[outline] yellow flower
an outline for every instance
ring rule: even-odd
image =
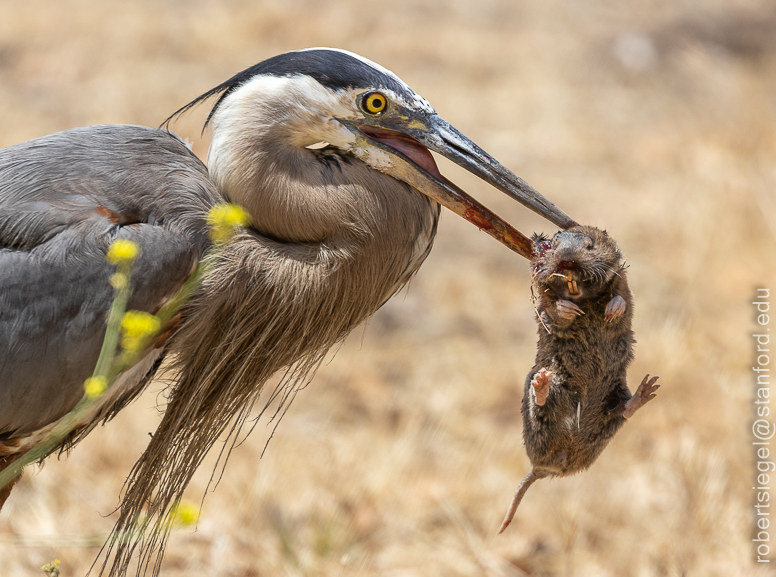
[[[95,399],[100,397],[105,391],[107,387],[107,382],[105,376],[95,376],[87,379],[84,383],[84,391],[88,399]]]
[[[160,332],[161,328],[161,320],[156,316],[146,312],[140,311],[133,310],[125,312],[121,324],[122,336],[121,343],[123,348],[131,352],[139,352],[146,344],[148,340]]]
[[[120,289],[124,288],[127,284],[127,275],[118,272],[113,274],[109,277],[109,284],[115,289]]]
[[[52,577],[60,577],[60,568],[59,570],[60,561],[57,559],[52,562],[46,564],[41,567],[41,569],[47,576]]]
[[[170,524],[184,527],[193,525],[197,523],[200,515],[199,507],[193,502],[187,499],[183,499],[174,505],[170,511],[169,520]]]
[[[238,205],[227,203],[216,204],[208,213],[207,222],[211,228],[210,235],[212,240],[216,242],[227,242],[234,234],[235,228],[249,226],[250,224],[250,216],[246,210]]]
[[[140,248],[137,242],[125,239],[116,239],[111,244],[107,253],[107,259],[109,263],[118,265],[121,264],[131,264],[140,255]]]

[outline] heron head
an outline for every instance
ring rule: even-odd
[[[531,254],[532,242],[458,187],[442,176],[430,151],[440,154],[476,175],[561,228],[567,228],[577,223],[520,178],[489,155],[438,115],[430,104],[390,71],[358,55],[339,49],[313,48],[278,55],[247,69],[201,96],[174,114],[171,118],[212,96],[220,95],[205,123],[215,120],[216,125],[243,123],[252,118],[272,119],[271,125],[282,127],[282,133],[275,136],[301,149],[328,146],[336,148],[341,153],[354,156],[371,168],[408,184],[421,193],[465,218],[513,250],[527,257]],[[272,106],[265,114],[257,114],[257,107]],[[266,125],[261,128],[270,134],[274,126]]]

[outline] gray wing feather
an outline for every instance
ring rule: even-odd
[[[104,260],[109,244],[118,237],[138,241],[143,252],[133,269],[133,293],[128,307],[153,312],[183,282],[208,245],[205,213],[220,198],[202,163],[177,137],[166,131],[142,127],[106,125],[69,130],[0,150],[0,435],[32,432],[68,412],[83,395],[83,381],[92,374],[101,346],[113,292],[107,280],[115,269]]]

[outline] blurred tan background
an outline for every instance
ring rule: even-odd
[[[398,576],[742,576],[770,574],[753,564],[752,377],[755,287],[776,288],[776,14],[767,0],[527,2],[492,0],[366,2],[298,0],[262,2],[40,0],[0,4],[0,145],[4,146],[70,127],[102,123],[157,125],[176,109],[245,67],[286,50],[321,45],[353,50],[393,70],[433,104],[441,115],[578,220],[608,229],[628,258],[636,308],[637,357],[628,376],[632,390],[645,373],[661,375],[659,398],[624,427],[588,473],[535,484],[506,534],[495,535],[514,490],[530,466],[522,446],[519,406],[525,376],[533,362],[536,335],[527,263],[455,215],[444,214],[434,251],[410,287],[349,338],[295,401],[260,459],[273,425],[264,421],[232,455],[219,487],[205,499],[199,528],[174,531],[162,573],[166,576],[365,575]],[[122,483],[158,422],[159,383],[112,422],[96,431],[67,458],[27,472],[0,516],[0,577],[42,575],[41,564],[60,558],[63,576],[84,575],[110,528]],[[458,168],[441,161],[442,172],[526,233],[553,228]],[[207,109],[202,106],[173,126],[205,158],[208,140],[198,135]],[[213,467],[211,460],[191,485],[188,496],[199,503]]]

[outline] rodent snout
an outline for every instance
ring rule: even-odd
[[[565,258],[561,258],[558,262],[556,268],[556,272],[567,271],[579,271],[580,267],[578,262],[571,256],[573,255],[569,255]]]

